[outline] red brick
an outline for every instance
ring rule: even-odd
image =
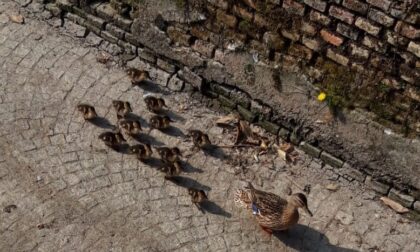
[[[328,31],[324,29],[320,32],[321,37],[327,42],[331,44],[336,46],[340,46],[343,42],[343,39],[340,37],[331,33]]]
[[[398,21],[396,25],[394,30],[402,35],[411,39],[416,39],[420,38],[420,30],[408,24],[401,21]]]
[[[416,43],[413,41],[411,41],[408,46],[407,51],[411,52],[412,53],[418,57],[419,59],[420,57],[420,43]]]
[[[343,2],[343,6],[351,10],[358,12],[362,14],[366,14],[369,6],[367,4],[357,0],[344,0]]]
[[[379,33],[381,29],[381,27],[373,24],[373,23],[366,19],[361,17],[358,17],[356,20],[355,25],[359,28],[363,30],[372,35],[377,36]]]
[[[304,0],[304,3],[310,6],[315,9],[320,10],[318,11],[324,12],[326,9],[327,3],[325,1],[321,0]]]
[[[313,9],[310,13],[310,19],[311,21],[319,23],[325,26],[328,26],[331,20],[325,15],[321,14],[321,13],[314,10]]]
[[[289,47],[288,53],[291,55],[308,60],[310,60],[312,57],[312,51],[304,46],[302,45],[297,44],[293,44],[293,45]]]
[[[352,24],[354,20],[354,15],[351,13],[341,8],[335,6],[331,6],[329,12],[330,15],[340,20],[349,24]]]
[[[372,5],[382,9],[386,11],[389,9],[391,2],[392,1],[384,0],[367,0],[368,3]]]
[[[349,62],[349,59],[345,56],[336,52],[331,49],[328,49],[327,52],[327,57],[336,62],[342,65],[347,66]]]
[[[394,23],[395,19],[391,17],[382,12],[375,9],[370,9],[368,14],[368,18],[387,27],[391,27]]]
[[[304,15],[305,7],[305,6],[295,1],[291,0],[284,0],[282,5],[284,9],[285,9],[289,12],[294,14],[302,16]]]

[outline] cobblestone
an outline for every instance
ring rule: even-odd
[[[54,28],[28,15],[24,25],[0,21],[0,115],[2,119],[0,126],[0,208],[14,203],[18,208],[12,213],[0,212],[0,251],[169,251],[369,251],[377,249],[384,251],[418,251],[419,225],[395,213],[367,194],[366,189],[355,183],[342,183],[338,192],[327,191],[324,186],[337,178],[331,166],[321,166],[318,160],[299,152],[299,159],[295,165],[287,163],[276,157],[276,153],[261,155],[258,161],[254,159],[255,151],[251,149],[224,149],[210,155],[190,152],[191,143],[185,141],[182,133],[193,127],[207,132],[215,145],[232,145],[233,136],[214,129],[214,122],[221,114],[207,108],[188,93],[172,92],[164,87],[171,75],[136,59],[136,67],[149,70],[153,79],[162,84],[146,91],[132,85],[123,70],[112,61],[105,65],[95,61],[99,50],[91,45],[110,46],[96,37],[84,42],[61,34],[63,28]],[[111,104],[112,99],[128,100],[143,123],[153,115],[147,111],[141,98],[146,92],[150,92],[165,98],[175,122],[173,132],[152,131],[149,136],[152,143],[179,147],[183,152],[185,162],[189,164],[191,172],[184,173],[190,184],[205,189],[212,203],[204,214],[192,205],[187,190],[164,180],[161,173],[156,169],[138,161],[132,156],[115,152],[105,147],[97,137],[104,129],[84,121],[75,109],[77,103],[88,102],[95,106],[99,115],[114,123],[117,119]],[[245,180],[252,180],[257,187],[282,195],[289,185],[295,193],[302,190],[306,184],[311,186],[308,202],[314,216],[301,215],[300,224],[285,233],[274,234],[271,238],[262,233],[250,213],[235,207],[232,199],[236,188],[243,184]],[[18,11],[18,6],[11,0],[0,1],[0,12]],[[197,75],[187,79],[184,72],[183,78],[198,87],[202,81]],[[244,169],[237,174],[234,163],[243,158]],[[300,5],[290,1],[282,1],[290,8],[300,11]],[[266,128],[277,134],[279,128],[266,124]],[[29,38],[40,33],[43,37],[38,41]],[[37,224],[43,224],[48,228],[38,229]],[[136,140],[128,139],[129,144],[134,144]]]

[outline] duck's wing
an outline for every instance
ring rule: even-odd
[[[259,214],[262,215],[266,215],[278,213],[283,212],[283,211],[287,204],[287,201],[279,196],[273,193],[261,191],[259,190],[255,190],[255,196],[257,200],[254,203],[255,207],[259,210]]]

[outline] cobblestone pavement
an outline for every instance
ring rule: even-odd
[[[374,194],[355,182],[339,181],[328,166],[324,166],[301,153],[299,162],[295,165],[286,164],[273,154],[261,156],[259,161],[254,160],[252,150],[218,150],[208,154],[196,153],[185,159],[188,164],[185,183],[207,189],[211,202],[205,206],[207,211],[203,213],[191,205],[186,189],[163,179],[161,173],[152,167],[138,162],[134,157],[112,151],[104,146],[97,137],[105,129],[85,122],[75,110],[76,103],[87,102],[94,104],[99,114],[113,122],[117,121],[110,105],[113,98],[131,101],[135,113],[143,121],[150,117],[142,102],[143,89],[132,88],[122,69],[115,65],[106,66],[96,61],[97,49],[87,46],[43,22],[28,18],[23,25],[10,22],[7,15],[18,11],[17,6],[9,0],[3,0],[0,5],[0,251],[9,251],[253,251],[419,251],[420,226],[400,216],[380,204]],[[250,213],[234,207],[232,196],[237,187],[243,185],[244,180],[252,181],[256,187],[283,195],[290,184],[294,192],[301,190],[304,185],[310,184],[309,207],[315,215],[311,218],[302,213],[300,224],[291,230],[269,237],[258,228]],[[191,128],[206,130],[215,144],[231,144],[233,132],[224,134],[214,123],[219,114],[206,108],[186,93],[172,93],[156,88],[151,91],[163,91],[176,121],[175,128],[166,134],[154,130],[149,140],[155,144],[178,145],[187,155],[192,144],[183,140],[182,133]],[[326,190],[325,186],[332,182],[341,186],[336,192]],[[11,204],[18,206],[9,213],[2,209]]]

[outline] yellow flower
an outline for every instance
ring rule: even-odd
[[[322,92],[321,91],[317,97],[317,100],[320,101],[324,101],[325,100],[327,96],[326,93]]]

